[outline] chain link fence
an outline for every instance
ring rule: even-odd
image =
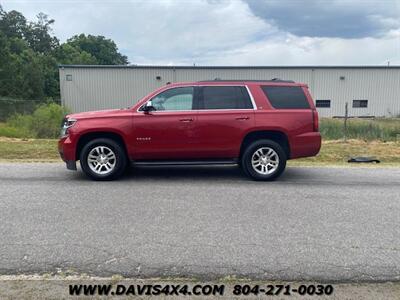
[[[44,100],[21,99],[17,99],[2,97],[0,97],[0,122],[4,122],[11,116],[15,114],[31,114],[35,110],[38,105],[44,103],[48,103]],[[54,103],[61,104],[61,100],[53,100]]]

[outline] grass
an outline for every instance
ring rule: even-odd
[[[364,119],[350,118],[347,122],[347,139],[358,139],[372,141],[372,140],[389,141],[395,141],[400,140],[400,118],[386,118]],[[322,118],[320,121],[320,131],[324,140],[336,140],[344,138],[344,120],[340,119]]]
[[[67,110],[56,104],[52,103],[51,104],[39,106],[32,115],[15,115],[9,118],[6,123],[0,123],[0,136],[20,138],[54,138],[58,136],[60,128],[60,122]],[[377,140],[385,142],[388,141],[396,141],[400,140],[400,118],[385,118],[365,119],[349,118],[348,122],[347,139],[357,139],[369,141]],[[323,140],[338,140],[344,138],[344,119],[321,118],[320,123],[320,130]]]
[[[375,156],[382,161],[379,165],[386,166],[391,165],[400,166],[400,142],[388,142],[374,141],[350,140],[346,143],[340,140],[328,141],[323,142],[320,153],[315,157],[306,158],[289,161],[289,166],[338,165],[349,166],[372,165],[370,164],[351,164],[347,163],[348,158],[352,156]],[[57,140],[51,139],[23,139],[0,137],[0,161],[12,161],[21,162],[25,161],[40,162],[44,162],[61,161],[57,149]]]
[[[25,138],[30,136],[30,134],[26,129],[22,128],[16,128],[9,125],[5,123],[0,122],[0,137],[14,137]]]
[[[346,143],[341,140],[335,140],[329,141],[323,141],[320,153],[314,157],[298,159],[289,161],[289,165],[349,165],[353,166],[368,165],[372,164],[350,164],[346,162],[350,157],[359,156],[376,156],[382,163],[378,165],[393,165],[400,166],[400,142],[362,141],[364,140],[348,140]]]
[[[60,161],[60,157],[58,153],[57,146],[57,140],[51,139],[26,139],[12,138],[0,137],[0,161],[32,161],[37,162],[56,161],[54,160]]]

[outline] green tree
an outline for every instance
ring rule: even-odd
[[[43,99],[45,95],[44,90],[45,85],[44,80],[44,75],[42,71],[42,67],[41,63],[40,58],[32,49],[28,48],[20,54],[11,54],[11,66],[14,71],[11,78],[12,86],[9,91],[8,95],[16,98],[29,99]]]
[[[43,73],[43,65],[41,61],[41,54],[33,49],[29,37],[36,23],[28,23],[23,15],[16,11],[5,12],[0,5],[0,96],[13,98],[40,99],[45,96],[45,80],[46,74]],[[41,15],[42,20],[37,24],[42,24],[46,18]]]
[[[38,13],[36,21],[29,21],[18,11],[4,11],[0,4],[0,97],[24,99],[33,99],[43,101],[54,99],[59,99],[59,83],[58,64],[103,64],[108,65],[128,63],[127,57],[118,52],[118,48],[113,41],[102,36],[85,35],[85,34],[76,35],[60,45],[59,40],[52,34],[52,27],[54,20],[49,18],[46,14]],[[0,109],[5,108],[0,105]]]
[[[1,31],[0,32],[0,96],[5,96],[7,95],[9,90],[12,86],[11,79],[10,81],[10,76],[13,72],[11,64],[11,60],[10,43],[8,40],[6,35]]]
[[[49,19],[47,15],[43,13],[39,13],[37,16],[37,22],[30,22],[25,34],[25,38],[28,43],[33,51],[44,54],[48,54],[59,46],[59,40],[55,37],[51,35],[52,31],[51,26],[54,23],[54,19]]]
[[[80,34],[81,35],[76,35],[71,38],[67,40],[67,44],[77,49],[81,52],[83,51],[87,53],[96,58],[98,64],[107,65],[128,64],[128,60],[127,57],[118,52],[118,49],[114,41],[107,39],[103,36],[99,36]]]
[[[23,39],[27,30],[28,26],[26,18],[19,12],[13,10],[9,12],[4,11],[0,4],[0,31],[4,34],[9,38],[18,38]]]
[[[69,64],[90,65],[94,65],[98,64],[98,62],[96,58],[89,53],[76,48],[71,45],[67,43],[63,43],[56,51],[56,56],[60,64]]]
[[[40,68],[43,75],[43,91],[46,98],[53,99],[59,99],[60,95],[59,90],[59,82],[58,61],[54,56],[50,55],[40,55],[39,60]]]

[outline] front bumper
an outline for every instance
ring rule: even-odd
[[[69,170],[75,170],[75,171],[77,170],[76,161],[67,160],[66,162],[65,160],[66,164],[66,168]]]
[[[58,142],[58,150],[61,158],[66,164],[67,169],[72,170],[77,170],[76,164],[75,149],[75,145],[69,136],[68,136],[61,138]]]

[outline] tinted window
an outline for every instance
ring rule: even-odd
[[[188,110],[192,110],[193,102],[193,87],[183,87],[179,88],[175,88],[167,90],[159,94],[151,99],[153,105],[157,111],[164,111],[166,110],[171,111]]]
[[[323,108],[330,108],[331,104],[331,100],[316,100],[316,107]]]
[[[368,105],[368,100],[353,100],[353,108],[366,108]]]
[[[310,108],[308,101],[301,87],[293,86],[294,87],[282,86],[262,86],[261,88],[273,107],[279,109],[305,109]]]
[[[253,107],[252,103],[246,88],[242,86],[207,86],[202,88],[202,96],[199,105],[199,109],[252,109]]]

